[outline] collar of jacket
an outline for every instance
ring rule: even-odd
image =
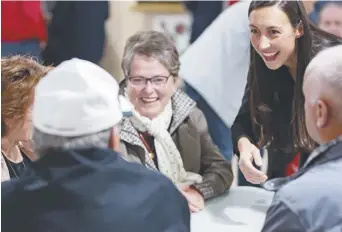
[[[189,115],[196,105],[196,103],[181,90],[177,89],[171,98],[172,104],[172,108],[173,112],[172,119],[170,127],[170,133],[172,134],[179,126]],[[137,145],[143,147],[145,147],[141,141],[137,131],[132,125],[128,117],[124,117],[122,121],[120,135],[120,139],[130,144]]]
[[[320,146],[313,151],[302,168],[296,173],[292,175],[287,177],[277,178],[267,181],[261,186],[268,191],[278,191],[282,187],[292,180],[296,179],[313,167],[342,157],[342,136],[339,136],[334,140]]]

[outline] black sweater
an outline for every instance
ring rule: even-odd
[[[279,133],[279,139],[277,148],[289,150],[289,143],[292,144],[292,132],[291,128],[292,106],[294,91],[294,81],[286,67],[282,67],[279,69],[274,71],[275,75],[272,77],[265,77],[270,84],[270,88],[272,89],[272,94],[269,96],[272,97],[271,114],[272,118],[276,118],[275,129],[283,133]],[[232,132],[234,151],[239,156],[239,152],[237,148],[237,142],[242,137],[248,137],[254,145],[258,142],[258,138],[259,128],[253,131],[252,121],[251,121],[249,105],[249,89],[246,87],[241,107],[232,127]],[[276,149],[276,147],[271,144],[271,149]]]
[[[292,104],[294,93],[294,81],[289,72],[287,67],[281,67],[280,69],[273,71],[276,73],[270,77],[266,77],[272,91],[269,96],[272,98],[270,106],[272,110],[271,115],[273,122],[272,128],[277,131],[278,140],[268,146],[268,177],[272,178],[285,176],[286,168],[287,164],[292,161],[297,152],[293,150],[292,125],[291,126],[292,112]],[[237,147],[237,143],[240,138],[245,137],[249,138],[252,143],[256,145],[258,141],[260,131],[260,127],[253,127],[250,115],[249,101],[248,100],[249,92],[248,88],[246,88],[241,107],[232,127],[232,134],[234,151],[239,157],[239,152]],[[307,154],[302,154],[301,159],[302,165],[306,160]]]

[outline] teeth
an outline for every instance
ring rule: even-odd
[[[272,52],[274,53],[264,53],[262,54],[266,57],[271,57],[275,55],[276,55],[277,52]]]
[[[153,102],[157,100],[157,98],[142,98],[143,101],[148,102]]]

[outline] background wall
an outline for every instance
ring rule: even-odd
[[[190,26],[191,18],[186,12],[177,12],[174,8],[172,12],[167,13],[165,9],[162,10],[163,12],[156,16],[156,12],[140,12],[134,9],[138,1],[110,1],[110,17],[106,24],[107,34],[107,38],[104,56],[102,60],[101,65],[115,77],[119,82],[123,77],[120,66],[121,58],[123,53],[125,42],[129,36],[140,30],[149,30],[153,28],[160,28],[158,20],[163,17],[169,23],[168,28],[174,28],[178,18],[183,24],[184,22],[188,34],[189,32],[187,27]],[[307,12],[311,12],[315,1],[303,1]],[[179,39],[177,39],[181,45],[182,49],[185,45],[186,35]]]
[[[134,1],[110,1],[110,17],[108,21],[106,26],[107,32],[107,38],[105,52],[104,56],[101,63],[103,67],[113,75],[118,81],[123,77],[120,66],[121,58],[123,53],[125,42],[129,36],[140,30],[145,30],[149,29],[149,25],[147,21],[148,20],[146,15],[141,13],[132,11],[132,7],[137,3]]]

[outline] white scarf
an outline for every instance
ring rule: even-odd
[[[171,122],[172,116],[172,106],[170,101],[166,106],[163,112],[162,112],[155,118],[151,120],[149,118],[142,116],[134,109],[133,112],[133,117],[130,118],[131,123],[138,131],[143,132],[147,132],[154,137],[154,142],[158,163],[158,167],[160,172],[169,178],[174,184],[179,185],[190,185],[202,182],[202,176],[198,174],[190,172],[185,171],[182,159],[180,154],[170,134],[167,130]],[[146,148],[144,152],[147,152]]]

